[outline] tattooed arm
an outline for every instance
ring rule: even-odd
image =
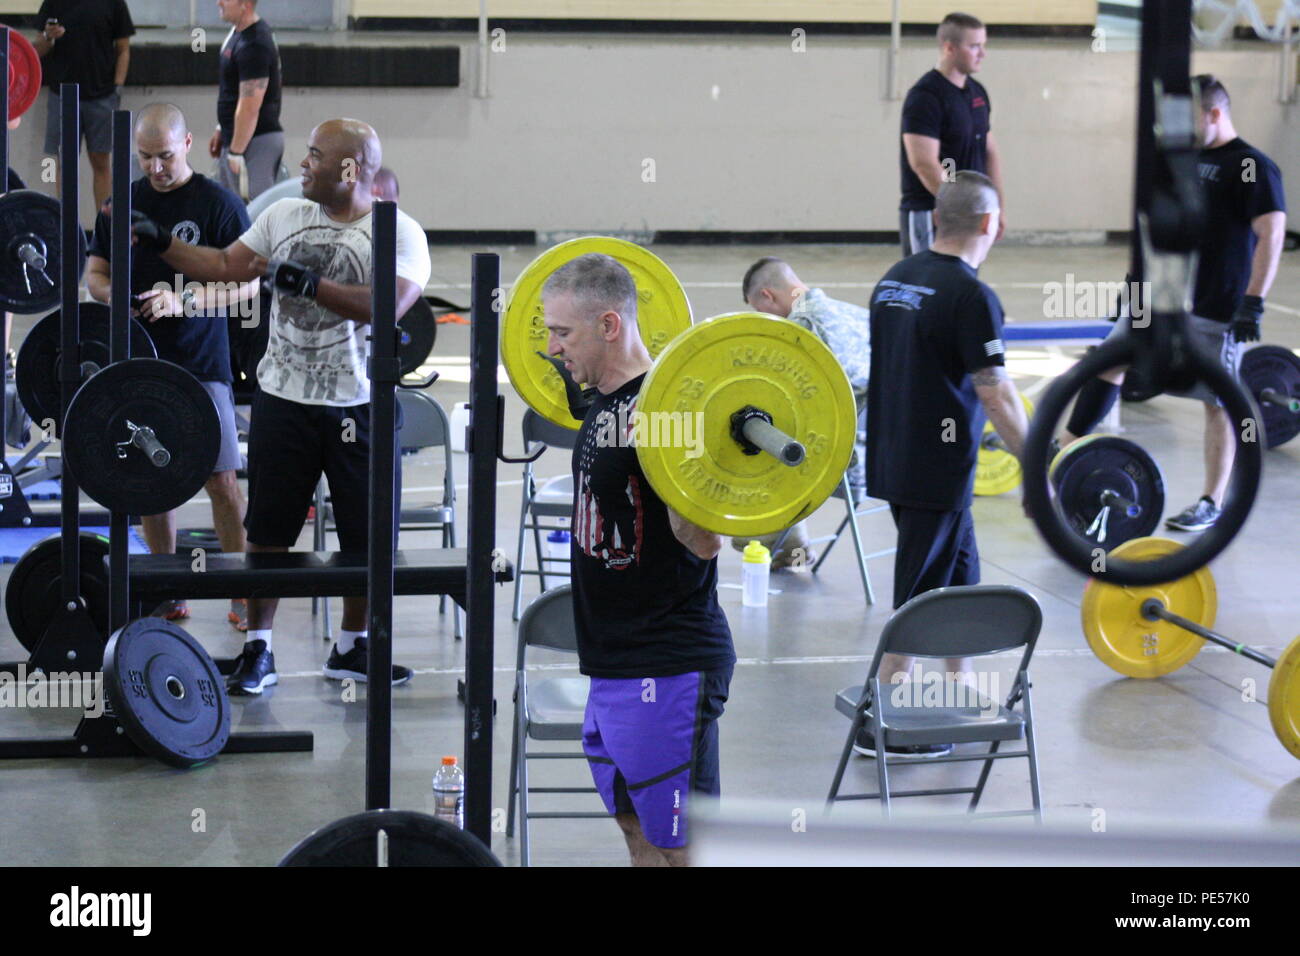
[[[1019,458],[1027,435],[1028,419],[1019,395],[1004,366],[988,366],[971,373],[971,379],[977,395],[984,407],[997,433],[1011,452]]]

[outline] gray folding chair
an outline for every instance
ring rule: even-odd
[[[835,801],[880,799],[883,816],[889,817],[892,797],[970,793],[967,813],[980,816],[1034,815],[1041,822],[1042,816],[1028,667],[1042,623],[1041,608],[1032,596],[1018,587],[977,585],[936,589],[919,595],[894,612],[881,635],[865,684],[845,688],[836,695],[834,707],[852,721],[827,799],[827,812]],[[923,658],[980,658],[1023,647],[1012,689],[1002,704],[973,690],[951,706],[948,692],[940,704],[927,704],[915,682],[882,686],[878,673],[884,653]],[[994,759],[1027,758],[1033,809],[975,814]],[[975,787],[890,791],[889,768],[906,764],[934,764],[965,761],[984,762]],[[878,793],[842,795],[838,792],[858,733],[866,727],[875,742]],[[931,757],[886,754],[886,746],[989,743],[987,752]],[[1001,742],[1024,739],[1025,749],[999,753]]]
[[[847,474],[829,497],[844,501],[846,513],[834,533],[813,538],[808,541],[808,546],[825,544],[811,570],[816,575],[846,528],[850,530],[865,598],[867,605],[874,605],[875,599],[867,564],[868,560],[893,555],[896,551],[895,546],[868,553],[864,551],[863,541],[858,522],[859,518],[889,510],[889,504],[864,497],[855,502]],[[862,444],[865,440],[865,409],[858,419],[858,441]],[[785,539],[784,534],[771,549],[774,556],[781,548]]]
[[[563,585],[542,594],[526,608],[518,627],[515,693],[515,716],[512,741],[507,837],[514,836],[517,798],[522,866],[530,865],[529,820],[544,818],[609,818],[606,812],[538,812],[529,809],[529,795],[536,793],[597,793],[596,787],[532,787],[528,779],[528,761],[538,759],[586,759],[583,751],[528,751],[528,740],[581,741],[589,681],[586,677],[562,677],[530,682],[527,677],[526,664],[528,647],[543,647],[577,654],[571,586]]]
[[[455,488],[449,417],[436,399],[424,392],[398,388],[396,394],[401,413],[402,427],[398,437],[403,454],[415,453],[426,448],[441,448],[443,459],[442,495],[429,501],[416,504],[401,503],[399,510],[399,529],[407,531],[441,531],[442,547],[456,548],[455,501]],[[325,494],[325,483],[323,477],[317,488],[313,545],[316,550],[325,550],[325,534],[333,529],[332,505]],[[328,598],[312,598],[312,614],[322,605],[325,632],[328,637],[330,625]],[[453,602],[454,638],[462,639],[462,611]],[[447,598],[442,594],[439,605],[440,615],[446,612]]]
[[[520,514],[520,524],[515,565],[515,586],[512,620],[519,620],[522,601],[522,583],[525,576],[539,577],[541,592],[548,590],[546,565],[551,564],[568,565],[569,558],[544,558],[542,532],[572,531],[569,525],[560,522],[572,520],[574,493],[571,473],[567,472],[548,480],[539,487],[535,479],[532,461],[523,465],[523,487]],[[577,439],[578,432],[553,424],[528,408],[523,417],[524,456],[530,456],[538,444],[551,448],[572,449]],[[531,530],[537,565],[532,569],[526,568],[524,562],[525,538]],[[568,575],[551,570],[548,576],[567,580]]]

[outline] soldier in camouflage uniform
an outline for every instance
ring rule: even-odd
[[[789,319],[810,330],[826,344],[842,365],[853,389],[860,423],[853,457],[846,473],[856,502],[865,495],[865,434],[862,427],[870,364],[869,311],[863,307],[831,298],[822,289],[806,287],[786,261],[773,257],[763,257],[748,268],[742,283],[742,294],[750,308]],[[773,556],[773,570],[816,560],[808,547],[805,523],[801,522],[787,531],[759,538],[769,549],[785,534],[780,550]],[[734,538],[731,544],[742,550],[749,538]]]

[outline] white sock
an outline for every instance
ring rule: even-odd
[[[357,639],[362,638],[366,638],[368,634],[367,630],[356,631],[352,631],[341,629],[336,642],[339,654],[344,655],[350,652],[355,646]]]
[[[250,630],[246,632],[246,642],[252,642],[258,640],[263,640],[266,644],[266,650],[270,651],[272,648],[272,628],[266,628],[268,629]]]

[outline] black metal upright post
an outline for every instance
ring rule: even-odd
[[[0,76],[8,77],[9,73],[9,27],[0,26]],[[6,178],[3,188],[0,188],[0,193],[8,191],[7,171],[9,166],[8,139],[8,131],[7,126],[0,133],[0,170]],[[0,115],[7,119],[9,110],[9,96],[8,83],[0,84]],[[3,419],[0,419],[0,434],[3,434]]]
[[[117,362],[129,358],[132,248],[130,239],[131,207],[132,115],[129,110],[116,110],[113,114],[112,158],[111,163],[112,207],[111,227],[110,362]],[[114,631],[126,625],[129,616],[128,543],[128,514],[113,512],[110,519],[110,630]]]
[[[386,809],[391,803],[391,680],[396,496],[395,491],[395,389],[401,373],[396,351],[396,203],[383,201],[374,203],[372,214],[372,306],[370,368],[371,395],[370,496],[368,572],[369,630],[366,751],[366,809]]]
[[[61,398],[59,433],[62,438],[64,417],[81,380],[79,345],[79,273],[79,184],[78,180],[79,130],[79,85],[64,82],[60,87],[61,129],[58,174],[61,209],[60,261],[61,277],[61,356],[59,367]],[[70,611],[78,604],[80,587],[79,520],[79,490],[74,476],[64,467],[61,477],[61,533],[62,537],[61,592],[64,607]]]
[[[7,124],[0,132],[0,174],[6,178],[0,189],[0,194],[8,192],[9,145]],[[0,77],[7,77],[9,73],[9,27],[0,26]],[[0,116],[7,118],[9,110],[9,92],[7,83],[0,83]],[[7,436],[7,401],[0,401],[0,435]],[[3,457],[7,443],[0,437],[0,457]],[[17,492],[17,481],[15,477],[12,484]]]
[[[496,482],[498,443],[498,390],[497,381],[500,260],[496,254],[479,253],[472,257],[472,276],[470,365],[471,371],[470,394],[471,424],[468,436],[469,460],[466,611],[465,744],[466,789],[465,798],[465,828],[487,845],[491,846],[494,629],[493,590],[494,537],[496,517]]]

